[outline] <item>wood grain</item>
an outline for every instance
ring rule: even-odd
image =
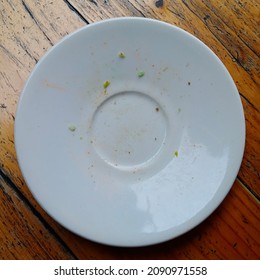
[[[35,215],[29,205],[25,203],[23,199],[17,193],[0,175],[0,255],[0,259],[73,259],[74,257],[64,245],[62,242],[59,242],[57,236],[54,236],[51,230]]]
[[[259,131],[260,121],[260,115],[258,111],[253,108],[249,102],[242,97],[242,103],[244,108],[244,112],[246,121],[246,141],[244,155],[241,167],[238,176],[245,186],[260,200],[260,135]]]
[[[240,21],[238,20],[239,14],[238,12],[234,13],[235,8],[235,4],[228,5],[229,9],[225,5],[222,0],[223,5],[216,5],[216,1],[185,1],[188,6],[200,19],[204,20],[206,26],[216,38],[226,49],[232,56],[237,64],[241,66],[259,86],[259,64],[257,64],[258,58],[256,50],[259,47],[256,40],[259,36],[259,31],[255,33],[253,30],[257,31],[257,22],[252,18],[248,18],[248,23],[237,24],[240,31],[237,35],[237,31],[234,26],[234,22],[239,23]],[[249,22],[252,29],[248,30],[248,26]]]
[[[0,167],[1,171],[0,182],[0,258],[21,259],[75,258],[86,259],[254,259],[260,259],[259,237],[260,159],[260,141],[259,126],[260,122],[259,65],[259,6],[257,1],[234,1],[230,0],[202,1],[164,1],[163,7],[156,7],[155,1],[129,0],[86,1],[76,0],[38,1],[26,0],[22,1],[0,0]],[[14,127],[15,113],[19,97],[26,80],[33,68],[46,51],[67,34],[89,23],[104,19],[119,16],[129,16],[148,17],[165,21],[178,26],[198,37],[216,53],[230,72],[239,90],[244,108],[247,128],[247,137],[244,157],[238,177],[231,191],[219,208],[203,223],[188,233],[174,240],[156,246],[129,249],[104,246],[78,237],[55,222],[35,201],[25,183],[17,163],[14,144]]]

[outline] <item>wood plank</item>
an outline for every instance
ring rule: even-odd
[[[21,198],[3,178],[0,174],[0,255],[0,259],[73,259],[74,257],[63,245],[56,236],[54,236],[33,212],[31,208]]]

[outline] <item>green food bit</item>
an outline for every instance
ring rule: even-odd
[[[175,151],[174,153],[175,157],[178,157],[178,151]]]
[[[143,71],[138,71],[137,74],[138,77],[140,78],[144,76],[145,74],[145,72]]]
[[[76,130],[76,126],[73,124],[69,124],[68,127],[69,130],[73,132]]]
[[[110,83],[107,79],[103,84],[104,89],[106,89],[110,84]]]
[[[123,59],[124,57],[125,59],[125,54],[122,52],[120,52],[118,56]]]

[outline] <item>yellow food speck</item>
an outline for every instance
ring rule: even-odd
[[[145,72],[143,71],[138,71],[137,74],[138,77],[140,78],[144,76],[145,74]]]
[[[175,151],[174,154],[175,157],[178,157],[178,151]]]
[[[121,52],[117,55],[121,58],[125,58],[125,54],[122,52]]]
[[[106,80],[103,84],[104,89],[105,89],[110,85],[110,81]]]

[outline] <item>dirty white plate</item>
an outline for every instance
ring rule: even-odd
[[[238,92],[227,70],[213,52],[200,41],[183,30],[165,23],[143,18],[117,18],[89,25],[66,37],[43,57],[32,73],[22,93],[17,111],[15,126],[15,141],[19,163],[25,179],[31,191],[42,207],[55,219],[65,227],[86,238],[102,243],[121,246],[138,246],[159,243],[181,235],[200,223],[216,209],[230,189],[239,169],[244,149],[245,133],[244,115]]]

